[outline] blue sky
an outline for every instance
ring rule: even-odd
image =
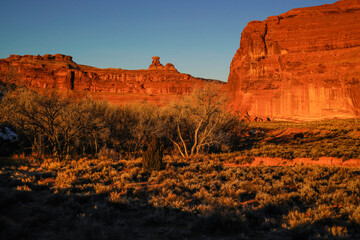
[[[126,1],[102,0],[3,0],[0,5],[0,58],[5,58],[12,54],[23,55],[27,54],[38,55],[60,53],[73,56],[73,60],[78,63],[103,68],[111,67],[129,69],[146,69],[151,62],[151,56],[160,56],[163,64],[171,61],[180,72],[188,73],[194,76],[227,81],[231,60],[239,46],[241,33],[248,22],[254,20],[265,20],[268,16],[280,14],[294,8],[319,5],[336,2],[333,0],[130,0]]]

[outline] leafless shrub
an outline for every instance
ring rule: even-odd
[[[163,123],[167,137],[174,145],[177,150],[183,157],[187,157],[195,155],[203,151],[213,148],[221,148],[225,149],[231,138],[232,134],[236,134],[240,123],[239,119],[234,115],[227,111],[226,106],[226,99],[219,89],[214,87],[207,87],[194,90],[192,95],[184,97],[182,101],[174,103],[164,110]]]
[[[82,147],[84,151],[87,145],[93,145],[96,152],[98,148],[98,142],[102,139],[106,138],[107,132],[96,111],[98,104],[89,100],[85,100],[78,102],[71,102],[62,98],[54,93],[50,97],[41,95],[26,89],[18,88],[13,92],[6,95],[2,102],[3,107],[0,112],[4,113],[4,121],[11,124],[22,131],[32,144],[33,151],[41,155],[45,152],[50,154],[57,158],[62,158],[66,157],[77,147]]]

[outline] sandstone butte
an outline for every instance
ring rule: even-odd
[[[152,63],[148,69],[136,70],[114,69],[110,68],[106,69],[101,69],[75,63],[70,56],[59,54],[52,55],[47,54],[43,56],[23,55],[25,56],[13,55],[5,59],[0,59],[0,72],[2,79],[17,85],[22,85],[44,93],[54,90],[76,97],[88,96],[100,100],[104,99],[116,104],[147,101],[159,104],[165,104],[171,100],[178,98],[180,95],[190,93],[194,88],[204,86],[205,84],[214,85],[223,85],[221,81],[196,78],[188,74],[179,73],[173,64],[161,65],[159,57],[153,57]]]
[[[336,3],[313,7],[294,9],[278,16],[272,16],[263,21],[251,21],[242,32],[240,46],[232,60],[228,82],[228,88],[230,92],[232,101],[232,107],[243,114],[247,113],[252,116],[274,119],[290,119],[307,120],[329,118],[348,118],[360,116],[360,0],[343,0]]]

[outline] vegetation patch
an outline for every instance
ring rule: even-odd
[[[95,238],[111,239],[115,232],[124,239],[143,238],[166,239],[172,236],[176,238],[228,238],[237,237],[249,239],[256,238],[276,239],[297,238],[360,238],[360,212],[360,169],[315,166],[253,167],[227,167],[223,165],[223,155],[214,154],[185,159],[165,156],[163,170],[149,172],[142,169],[142,159],[133,160],[93,159],[84,158],[68,161],[56,161],[49,159],[42,162],[18,162],[16,166],[5,164],[1,170],[0,229],[1,239],[29,239],[49,236],[53,239],[70,239],[76,236],[81,239],[87,239],[93,233]]]
[[[333,120],[327,120],[308,122],[255,122],[249,123],[243,133],[243,139],[238,150],[243,156],[274,157],[278,157],[286,159],[303,158],[311,158],[315,160],[321,157],[332,157],[341,158],[345,161],[351,159],[356,159],[360,158],[360,143],[359,139],[360,127],[360,119],[351,119],[345,120],[335,119]]]

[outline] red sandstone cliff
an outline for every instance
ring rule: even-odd
[[[235,108],[254,116],[295,119],[315,119],[337,117],[353,117],[360,114],[360,0],[343,0],[335,3],[314,7],[295,9],[278,16],[273,16],[264,21],[254,21],[249,23],[244,30],[241,37],[240,47],[232,60],[228,82],[228,88],[232,96],[232,103]]]
[[[169,63],[164,66],[159,62],[160,57],[153,57],[153,61],[149,68],[145,70],[102,69],[78,64],[72,61],[72,57],[60,54],[52,55],[48,55],[41,56],[23,55],[25,56],[13,55],[6,59],[0,59],[0,71],[2,78],[18,85],[24,85],[31,88],[64,90],[77,93],[84,93],[89,92],[98,98],[105,99],[115,103],[148,100],[154,102],[160,102],[168,100],[167,96],[190,93],[194,87],[206,84],[221,84],[221,81],[209,81],[199,78],[195,78],[188,74],[179,73],[173,65]]]

